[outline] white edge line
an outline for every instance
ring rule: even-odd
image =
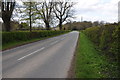
[[[29,54],[18,59],[19,60],[21,60],[31,55],[44,49],[46,48],[44,47],[42,47],[42,48],[35,51]]]

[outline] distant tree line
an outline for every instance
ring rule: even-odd
[[[95,22],[87,21],[79,22],[73,21],[75,22],[67,22],[67,23],[63,25],[63,28],[67,30],[85,30],[87,28],[95,26],[99,26],[99,27],[103,26],[107,24],[111,24],[109,23],[105,23],[102,21],[98,22],[100,21],[93,21]]]

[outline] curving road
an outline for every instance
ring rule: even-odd
[[[68,72],[71,62],[75,49],[77,42],[79,34],[79,32],[75,31],[59,36],[47,39],[25,45],[13,49],[7,50],[2,52],[3,55],[2,56],[2,75],[3,78],[66,78],[68,73]]]

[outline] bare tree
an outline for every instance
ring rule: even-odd
[[[53,11],[56,17],[59,21],[59,29],[62,30],[62,25],[65,20],[66,22],[66,19],[72,17],[73,16],[72,9],[72,8],[74,4],[73,2],[64,2],[60,1],[58,2],[54,2],[54,10]]]
[[[51,20],[52,18],[52,14],[53,6],[53,2],[47,2],[45,1],[43,2],[39,5],[36,6],[36,9],[38,13],[39,15],[40,13],[40,17],[44,22],[47,30],[50,30],[50,21],[53,21]]]
[[[12,15],[15,5],[15,0],[11,0],[11,2],[8,2],[8,0],[3,0],[1,6],[2,4],[2,20],[3,20],[6,31],[10,31],[11,29],[10,22],[10,18],[11,20]]]

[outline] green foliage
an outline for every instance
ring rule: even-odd
[[[22,22],[20,25],[20,29],[25,28],[25,29],[29,29],[29,24],[25,23]]]
[[[120,44],[119,46],[120,42],[119,40],[120,38],[119,33],[120,29],[120,25],[118,26],[116,26],[116,28],[112,35],[112,38],[113,40],[110,46],[109,52],[114,53],[114,55],[116,58],[117,60],[120,55],[119,52]]]
[[[108,77],[106,72],[106,74],[103,74],[103,72],[105,72],[107,68],[104,66],[108,65],[107,60],[105,60],[105,57],[101,55],[99,55],[99,51],[95,50],[95,46],[94,45],[88,38],[85,34],[81,32],[80,35],[78,42],[78,44],[76,54],[76,59],[75,63],[76,61],[75,65],[76,63],[75,68],[75,77],[78,78],[106,78]]]
[[[115,44],[116,40],[114,39],[117,39],[113,36],[118,34],[116,30],[116,34],[115,31],[115,29],[118,27],[114,27],[117,25],[106,25],[102,27],[93,27],[87,28],[84,32],[89,38],[91,41],[95,43],[95,46],[96,44],[99,48],[100,49],[104,52],[102,53],[108,54],[106,55],[110,56],[114,58],[113,54],[114,56],[114,52],[111,52],[115,50],[110,51],[112,50],[110,49],[114,49],[112,47],[113,45],[116,46],[112,43],[114,42]]]
[[[3,45],[14,42],[21,41],[25,41],[33,39],[37,39],[51,36],[60,34],[68,32],[69,31],[39,31],[33,32],[29,32],[25,31],[27,32],[23,31],[25,32],[21,31],[23,32],[2,32],[2,43]]]
[[[109,60],[109,65],[111,65],[107,67],[108,69],[106,71],[110,70],[109,71],[109,73],[108,73],[110,77],[118,77],[117,72],[118,74],[118,66],[117,62],[118,64],[119,50],[118,52],[120,45],[119,46],[120,42],[118,40],[119,38],[118,33],[119,35],[120,25],[116,24],[108,24],[110,25],[106,25],[102,27],[93,27],[89,28],[84,31],[83,31],[88,37],[92,42],[94,42],[95,45],[97,45],[99,51],[100,49],[101,53],[101,54],[105,55],[108,60]]]
[[[28,21],[31,25],[34,23],[35,23],[37,17],[36,14],[37,13],[36,10],[36,4],[38,3],[34,2],[23,2],[24,8],[25,9],[23,9],[18,13],[22,13],[21,17],[21,21]],[[31,22],[32,23],[30,23],[30,22]]]
[[[99,45],[100,41],[101,30],[100,27],[90,27],[92,28],[88,28],[84,31],[87,36],[97,45]]]
[[[113,40],[112,36],[114,29],[115,31],[115,26],[110,26],[108,25],[104,27],[102,33],[100,37],[100,42],[99,47],[103,50],[109,50],[111,43]]]

